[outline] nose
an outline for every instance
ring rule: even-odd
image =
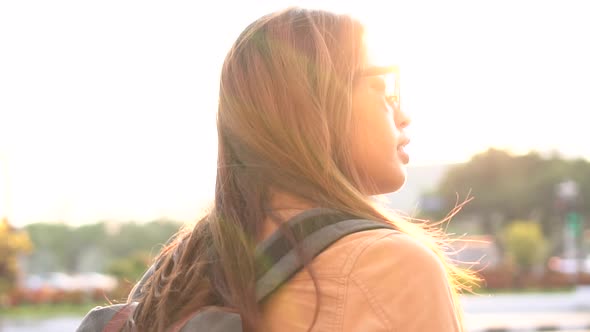
[[[394,118],[396,126],[401,129],[403,129],[407,127],[411,122],[411,120],[409,116],[402,110],[401,106],[396,109],[396,110],[394,114]]]

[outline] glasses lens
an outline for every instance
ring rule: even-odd
[[[384,75],[384,78],[386,86],[386,95],[397,102],[399,102],[400,97],[399,94],[399,76],[395,73],[388,73]]]

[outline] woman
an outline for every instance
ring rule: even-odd
[[[474,280],[470,274],[457,269],[445,259],[440,234],[423,226],[386,213],[370,197],[395,191],[404,185],[409,158],[404,149],[409,140],[404,131],[410,121],[400,107],[396,67],[377,67],[368,56],[361,24],[346,15],[292,8],[260,18],[245,29],[227,55],[222,69],[218,113],[218,165],[215,202],[211,212],[191,228],[184,229],[161,253],[152,275],[143,286],[133,320],[138,330],[162,331],[188,314],[206,306],[217,305],[233,308],[240,314],[245,331],[462,331],[461,314],[457,301],[458,279]],[[256,303],[254,247],[275,232],[286,231],[279,226],[296,215],[317,208],[328,208],[391,224],[396,230],[380,229],[350,234],[331,245],[264,302]]]

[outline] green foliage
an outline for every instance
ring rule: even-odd
[[[159,252],[161,248],[180,227],[181,223],[165,220],[161,220],[143,224],[132,222],[119,223],[103,222],[75,227],[57,223],[44,223],[30,224],[26,228],[36,249],[27,260],[28,272],[39,273],[58,271],[63,271],[71,273],[80,272],[105,272],[114,266],[116,261],[122,259],[137,260],[137,255],[144,257],[153,257]],[[130,269],[120,266],[116,270],[122,275],[129,276],[135,275]],[[149,262],[149,258],[142,267],[144,272]]]
[[[469,194],[474,198],[463,208],[462,215],[474,215],[483,220],[484,231],[491,234],[496,230],[492,227],[494,215],[505,221],[517,219],[533,219],[540,220],[544,234],[551,234],[561,225],[555,223],[557,197],[556,188],[560,182],[570,179],[578,183],[580,191],[576,209],[583,216],[590,216],[590,204],[580,204],[590,198],[590,162],[583,160],[565,160],[556,155],[549,157],[543,157],[535,153],[516,156],[501,150],[492,149],[474,156],[469,162],[457,165],[450,169],[441,182],[437,191],[438,195],[443,198],[443,204],[440,210],[431,217],[441,218],[454,207],[459,195],[459,202]]]
[[[51,303],[45,304],[28,304],[8,307],[0,309],[0,318],[5,317],[12,319],[35,320],[54,318],[63,316],[64,317],[82,317],[92,309],[97,306],[103,306],[109,304],[102,301],[100,302],[91,302],[79,304],[64,303],[62,304]]]
[[[547,242],[542,233],[539,223],[528,221],[513,221],[505,227],[502,237],[506,250],[506,252],[523,271],[528,271],[537,263],[542,262],[546,255]]]
[[[111,263],[107,269],[107,273],[116,277],[122,280],[126,280],[130,282],[134,282],[138,280],[145,272],[147,266],[149,266],[151,259],[150,255],[146,252],[136,252],[132,254],[115,260]]]

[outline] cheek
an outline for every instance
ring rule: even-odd
[[[375,158],[380,158],[385,159],[389,156],[396,153],[397,144],[399,133],[396,127],[392,112],[384,109],[384,105],[377,100],[371,100],[371,102],[366,103],[364,108],[360,108],[356,118],[357,136],[358,140],[362,147],[367,152],[374,152],[370,154]]]
[[[384,110],[382,105],[374,101],[372,102],[366,102],[361,105],[357,104],[353,111],[355,115],[355,130],[353,136],[353,153],[355,157],[355,162],[361,174],[366,181],[377,187],[374,191],[385,192],[390,192],[399,189],[405,180],[405,173],[397,155],[397,142],[399,133],[395,125],[392,113]]]

